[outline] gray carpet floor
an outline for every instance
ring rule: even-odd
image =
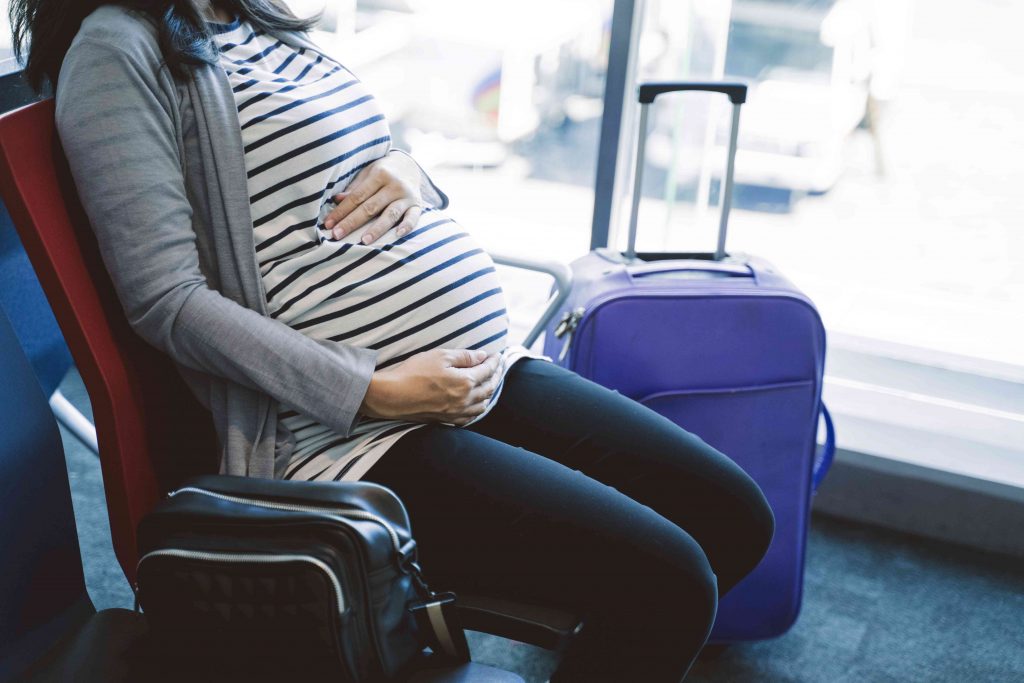
[[[772,641],[738,645],[703,654],[686,681],[810,683],[966,682],[1003,683],[1024,682],[1024,563],[952,547],[816,515],[810,531],[804,604],[800,619],[789,633]],[[132,593],[113,556],[98,459],[66,431],[64,438],[88,589],[97,608],[132,606]],[[475,660],[519,672],[530,683],[545,682],[557,661],[550,652],[482,634],[470,634]],[[66,396],[88,414],[88,402],[79,377],[72,371],[61,386]],[[640,671],[634,681],[644,681]]]

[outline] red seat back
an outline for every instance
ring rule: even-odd
[[[54,124],[54,104],[51,98],[0,116],[0,192],[57,319],[86,386],[93,409],[114,548],[126,576],[134,584],[137,557],[135,533],[140,518],[157,502],[161,495],[187,475],[216,469],[216,445],[211,419],[188,390],[169,358],[144,342],[129,327],[102,262],[92,230],[85,217],[59,145]]]

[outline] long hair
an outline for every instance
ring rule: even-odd
[[[27,79],[37,91],[48,81],[55,88],[63,60],[84,18],[101,5],[116,4],[138,11],[150,19],[157,27],[160,48],[165,61],[176,78],[184,78],[190,66],[213,62],[217,56],[205,21],[191,0],[11,0],[9,11],[15,54],[24,65]],[[299,19],[276,0],[215,0],[214,4],[249,21],[256,27],[265,31],[286,30],[306,31],[315,23],[316,19]]]

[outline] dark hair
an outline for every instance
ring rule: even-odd
[[[28,81],[38,90],[48,81],[55,87],[63,60],[84,18],[101,5],[116,4],[138,11],[149,18],[157,26],[160,48],[166,63],[175,77],[183,78],[190,66],[213,62],[216,54],[204,19],[191,0],[12,0],[9,9],[15,55],[24,65]],[[317,19],[299,19],[275,0],[211,0],[213,4],[250,22],[256,27],[265,31],[284,30],[307,31]]]

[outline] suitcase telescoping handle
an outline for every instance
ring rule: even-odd
[[[725,257],[725,243],[732,195],[735,158],[738,139],[740,107],[746,101],[747,89],[746,84],[726,82],[650,82],[641,84],[638,88],[638,98],[640,105],[639,136],[633,187],[627,249],[624,255],[629,262],[636,259],[636,237],[642,175],[645,158],[645,145],[648,121],[649,106],[659,95],[671,92],[690,91],[706,91],[727,94],[733,106],[728,158],[721,203],[722,207],[717,246],[714,256],[715,261]]]

